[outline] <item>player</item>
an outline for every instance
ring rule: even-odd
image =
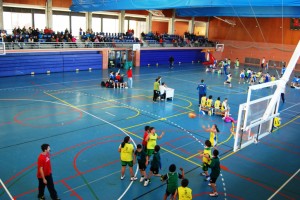
[[[207,128],[203,125],[202,127],[205,131],[210,133],[210,136],[209,141],[211,142],[211,146],[215,148],[216,148],[218,140],[217,137],[218,132],[219,134],[219,130],[216,124],[215,124],[210,128],[209,124]]]

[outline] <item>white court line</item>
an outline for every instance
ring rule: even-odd
[[[267,199],[270,200],[279,192],[280,192],[280,191],[284,186],[285,188],[285,184],[286,186],[290,181],[292,179],[299,173],[300,169],[298,169],[298,171],[291,176],[277,191]]]
[[[296,106],[300,104],[300,103],[296,103],[298,104],[294,104],[294,105],[280,111],[281,112],[282,112]]]
[[[122,132],[126,135],[130,137],[136,149],[136,144],[132,138],[124,131],[123,132],[122,128],[115,125],[107,121],[92,114],[75,106],[70,105],[72,104],[68,104],[57,102],[49,101],[45,100],[27,99],[0,99],[0,101],[33,101],[38,102],[49,103],[61,105],[73,108],[86,114],[97,119],[106,123],[116,128]],[[122,199],[122,198],[127,192],[130,188],[133,183],[133,181],[132,180],[126,189],[123,193],[118,199]],[[135,173],[135,177],[137,175],[138,171],[138,165],[137,165]],[[47,94],[46,92],[45,94]]]
[[[108,112],[104,112],[112,116],[117,116],[113,114]]]

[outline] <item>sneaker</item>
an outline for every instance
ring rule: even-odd
[[[201,174],[202,176],[206,176],[205,172],[202,172]]]
[[[140,180],[140,182],[143,182],[145,178],[143,177],[141,177]]]
[[[211,183],[208,183],[208,186],[211,186]],[[216,183],[215,186],[217,186]]]
[[[149,180],[145,180],[144,185],[145,188],[149,183],[151,181],[148,179]]]
[[[121,180],[123,180],[125,178],[125,174],[124,176],[121,176]]]
[[[214,197],[218,197],[218,193],[216,192],[214,193],[210,193],[209,196]]]
[[[46,199],[43,195],[42,197],[37,198],[40,200],[45,200]]]
[[[133,181],[137,180],[137,177],[131,177],[131,181]]]
[[[206,176],[205,180],[208,181],[210,180],[210,176]]]

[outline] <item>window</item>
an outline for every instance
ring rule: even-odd
[[[53,15],[53,30],[55,33],[58,32],[64,32],[66,29],[70,30],[70,25],[69,16],[67,15]]]
[[[24,13],[8,12],[4,12],[3,15],[4,29],[7,30],[8,33],[11,34],[13,29],[16,28],[20,27],[21,29],[25,26],[26,30],[27,29],[30,27],[32,27],[32,14],[30,13]]]
[[[101,18],[97,18],[93,17],[92,20],[92,29],[96,34],[97,32],[100,33],[101,31]]]
[[[146,26],[146,22],[142,21],[140,21],[130,20],[129,23],[129,29],[133,29],[134,31],[134,37],[141,38],[141,33],[144,32],[145,34]]]
[[[45,28],[46,27],[46,23],[45,14],[42,14],[34,13],[34,22],[35,28],[38,28],[40,30]]]
[[[71,19],[72,23],[71,28],[72,26],[72,35],[76,37],[77,37],[81,34],[78,33],[80,32],[79,29],[81,28],[83,32],[86,32],[86,17],[84,16],[72,16]]]
[[[118,28],[119,24],[118,25],[119,20],[117,19],[115,19],[103,18],[103,32],[112,33],[117,33],[119,32]]]

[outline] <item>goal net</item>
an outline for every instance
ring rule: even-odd
[[[262,138],[266,136],[271,133],[274,127],[274,120],[277,121],[280,113],[278,111],[280,100],[281,93],[285,93],[285,87],[289,79],[291,74],[295,67],[300,55],[300,40],[289,62],[285,72],[283,76],[279,80],[261,84],[250,86],[248,90],[248,94],[246,103],[240,104],[239,108],[237,124],[235,132],[234,151],[244,148],[249,145],[258,142]]]

